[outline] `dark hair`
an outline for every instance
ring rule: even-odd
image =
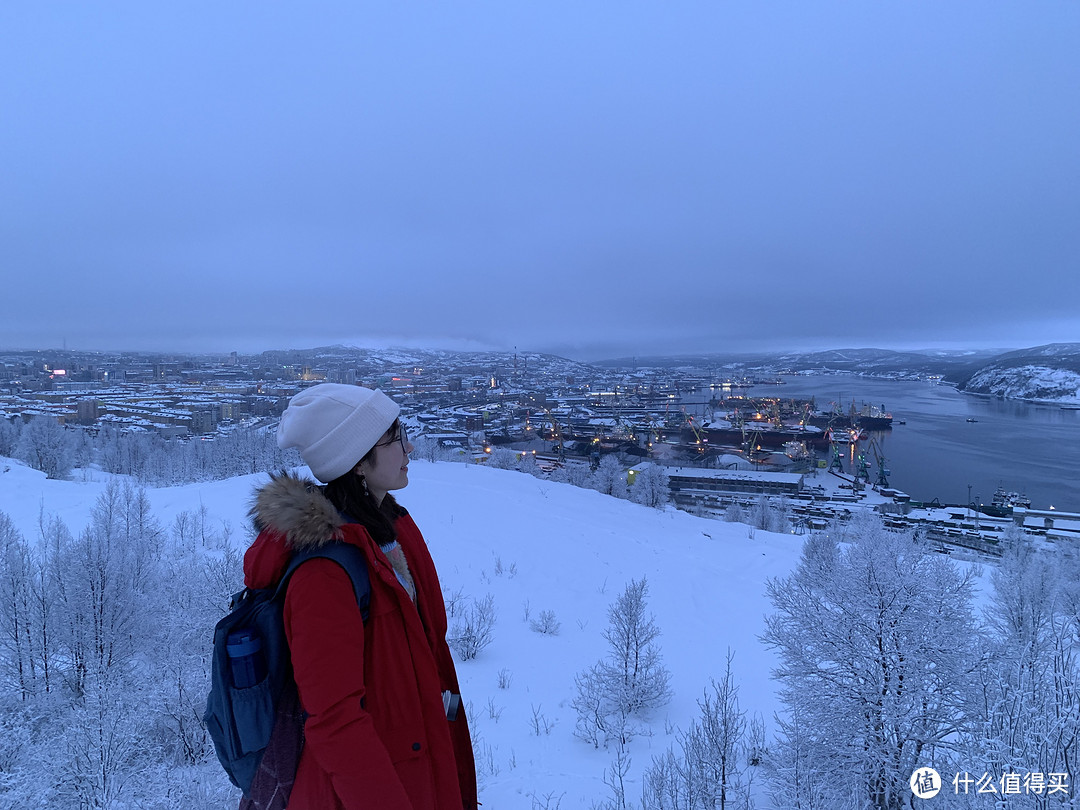
[[[360,475],[355,474],[355,466],[347,472],[325,485],[322,489],[324,494],[338,510],[346,514],[349,519],[363,525],[375,541],[381,546],[393,542],[396,538],[394,523],[397,518],[408,513],[390,493],[386,493],[381,504],[377,504],[370,494],[366,492]],[[391,440],[400,436],[400,422],[396,418],[386,432],[391,435]],[[374,456],[376,448],[373,446],[357,463],[368,461]]]

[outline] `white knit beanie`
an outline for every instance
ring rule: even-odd
[[[295,395],[284,412],[277,433],[277,443],[282,449],[296,447],[304,461],[318,480],[327,483],[345,474],[356,465],[389,429],[401,409],[396,403],[380,391],[352,385],[325,383],[309,388]]]

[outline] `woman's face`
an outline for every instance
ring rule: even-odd
[[[408,454],[414,447],[408,440],[404,427],[400,426],[396,428],[392,427],[383,436],[379,443],[375,445],[372,457],[358,466],[358,473],[364,474],[369,492],[379,504],[387,492],[404,488],[408,483]]]

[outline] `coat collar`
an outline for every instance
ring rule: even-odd
[[[314,481],[286,472],[271,475],[271,481],[257,490],[249,512],[259,532],[269,531],[282,536],[287,547],[293,551],[319,547],[333,540],[339,540],[343,536],[341,528],[345,520]]]

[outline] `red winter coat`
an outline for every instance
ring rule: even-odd
[[[399,582],[384,553],[360,524],[346,524],[314,483],[282,475],[258,492],[253,512],[262,531],[244,557],[246,586],[257,589],[275,584],[284,573],[291,550],[322,544],[337,537],[364,550],[372,586],[368,621],[364,624],[348,574],[336,563],[315,558],[296,569],[286,592],[284,622],[301,703],[306,713],[305,742],[288,810],[463,810],[477,807],[474,759],[463,707],[453,722],[446,719],[441,696],[442,690],[459,691],[455,667],[445,640],[447,624],[439,579],[422,535],[408,514],[397,519],[395,529],[417,589],[415,605]]]

